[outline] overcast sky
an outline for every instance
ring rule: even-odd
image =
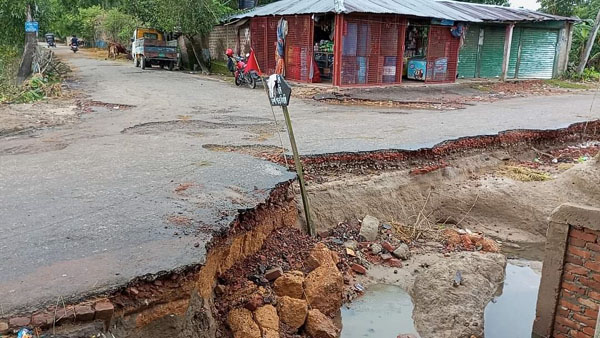
[[[532,10],[536,10],[540,7],[536,0],[509,0],[511,7],[515,7],[517,8],[521,7]]]

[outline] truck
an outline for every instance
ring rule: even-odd
[[[153,65],[157,65],[164,69],[165,65],[171,71],[177,63],[178,59],[177,47],[167,44],[163,33],[153,28],[136,28],[131,40],[132,44],[131,50],[134,66],[144,69]]]

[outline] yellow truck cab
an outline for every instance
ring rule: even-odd
[[[170,71],[172,70],[177,62],[177,48],[173,46],[168,46],[163,33],[155,29],[149,28],[137,28],[134,32],[133,36],[131,40],[132,44],[132,54],[134,66],[144,69],[153,65],[158,65],[162,68],[166,65]]]

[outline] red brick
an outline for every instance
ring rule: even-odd
[[[596,230],[595,230],[588,228],[583,228],[583,231],[586,233],[598,235],[600,233]]]
[[[580,324],[574,321],[564,317],[556,317],[556,322],[561,324],[572,329],[579,330],[580,328]]]
[[[595,319],[592,319],[586,316],[581,314],[576,313],[574,314],[573,315],[573,320],[574,320],[587,326],[595,327],[596,321]]]
[[[561,316],[568,317],[570,313],[571,312],[567,309],[563,307],[559,306],[558,308],[557,306],[556,316]]]
[[[555,332],[567,333],[569,332],[569,328],[565,326],[555,322],[554,327]]]
[[[569,254],[568,253],[565,257],[565,262],[568,263],[577,264],[575,265],[583,266],[584,262],[582,258],[580,257]]]
[[[555,338],[569,338],[569,336],[568,336],[563,333],[557,333],[555,330],[555,334],[552,336]]]
[[[56,318],[57,322],[65,322],[70,320],[74,320],[75,316],[75,312],[74,307],[70,307],[62,308],[58,308],[56,311]],[[52,312],[54,311],[53,309]]]
[[[54,315],[49,313],[44,312],[42,313],[38,313],[33,315],[32,317],[31,324],[36,327],[44,327],[53,323],[54,319]]]
[[[597,252],[600,252],[600,245],[593,243],[586,243],[585,247],[590,250]]]
[[[586,275],[590,272],[589,271],[587,268],[573,264],[569,263],[567,263],[566,265],[565,263],[564,269],[565,271],[573,273],[573,274]]]
[[[592,272],[594,273],[591,273],[592,278],[596,281],[599,281],[600,283],[600,274],[596,273]]]
[[[580,239],[589,242],[595,242],[597,237],[596,234],[588,233],[585,232],[581,230],[575,229],[571,229],[570,233],[569,231],[569,236],[573,238]]]
[[[592,327],[585,327],[581,330],[585,333],[591,336],[593,336],[595,333],[595,326],[590,326]]]
[[[592,299],[586,298],[581,297],[576,300],[581,304],[589,308],[594,310],[598,310],[598,304],[591,300]]]
[[[588,296],[593,299],[599,301],[600,301],[600,293],[595,291],[590,290],[588,293]]]
[[[572,283],[567,281],[563,281],[562,284],[562,288],[566,289],[567,290],[581,295],[585,294],[585,288],[580,287]]]
[[[573,311],[580,312],[581,310],[581,306],[565,299],[561,299],[559,303],[562,306]]]
[[[580,276],[579,281],[582,285],[588,286],[586,287],[596,290],[600,290],[600,282],[594,280],[586,277],[581,277]]]
[[[568,241],[569,246],[574,245],[572,246],[582,247],[583,249],[588,242],[581,239],[573,238],[575,237],[570,237]]]
[[[585,249],[580,248],[573,246],[569,246],[567,250],[567,252],[576,256],[578,256],[585,259],[589,259],[591,257],[591,253]]]
[[[576,338],[592,338],[592,337],[588,335],[583,332],[574,330],[571,330],[570,333],[571,337]]]
[[[575,275],[570,272],[565,272],[563,275],[563,280],[570,281],[571,281],[571,282],[575,280]]]
[[[76,305],[75,308],[76,319],[79,321],[89,321],[94,319],[94,311],[91,306],[87,305]]]
[[[114,307],[112,303],[108,301],[101,301],[97,303],[96,303],[94,307],[95,309],[95,319],[99,319],[108,321],[112,318],[114,311]]]
[[[382,247],[389,252],[393,252],[395,250],[393,246],[388,242],[383,241],[385,242],[382,243]]]
[[[366,274],[366,268],[361,265],[355,263],[351,265],[351,269],[355,272],[361,274]]]
[[[598,316],[598,310],[595,310],[586,308],[584,312],[584,315],[591,318],[597,318]]]
[[[386,263],[388,263],[390,267],[401,268],[403,265],[402,261],[398,259],[392,258]]]
[[[22,327],[27,326],[31,323],[31,318],[29,317],[16,317],[14,318],[10,318],[9,321],[9,326],[14,328],[18,328]]]
[[[591,270],[596,272],[600,272],[600,262],[590,261],[588,261],[584,263],[584,267],[585,267]]]

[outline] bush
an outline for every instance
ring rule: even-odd
[[[578,74],[574,69],[570,69],[561,77],[566,80],[585,82],[600,82],[600,73],[593,67],[588,67],[590,68],[585,68],[582,74]]]
[[[134,17],[121,12],[114,7],[105,14],[102,20],[101,28],[107,40],[117,42],[126,45],[132,36],[134,31],[141,23]]]

